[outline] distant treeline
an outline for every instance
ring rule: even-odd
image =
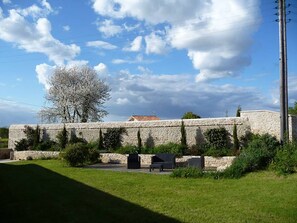
[[[8,138],[9,133],[9,129],[5,127],[1,127],[0,130],[0,138]]]

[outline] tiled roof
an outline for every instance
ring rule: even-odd
[[[160,120],[160,118],[156,116],[150,116],[138,115],[134,115],[130,117],[128,121],[149,121]]]

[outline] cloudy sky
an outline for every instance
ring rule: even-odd
[[[163,119],[180,118],[186,111],[191,111],[203,117],[211,117],[234,116],[238,105],[244,110],[265,109],[279,111],[279,59],[278,26],[274,0],[118,0],[34,0],[30,1],[18,0],[0,0],[0,127],[18,123],[39,123],[37,113],[45,104],[44,96],[48,87],[47,81],[56,66],[88,65],[96,70],[100,78],[104,79],[111,87],[111,99],[105,106],[109,114],[104,121],[123,121],[133,114],[142,115],[156,115]],[[297,3],[293,0],[287,0],[289,13],[287,17],[290,21],[287,25],[289,81],[289,101],[291,106],[297,99]]]

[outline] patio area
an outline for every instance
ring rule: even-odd
[[[122,164],[104,163],[98,163],[96,164],[87,166],[84,168],[92,168],[100,170],[114,171],[123,172],[134,172],[150,174],[168,174],[172,173],[172,169],[164,169],[164,170],[160,172],[158,168],[155,169],[150,172],[149,169],[149,165],[141,165],[141,168],[139,169],[128,169],[126,164]]]

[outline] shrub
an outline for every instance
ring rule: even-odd
[[[65,124],[62,130],[63,131],[58,132],[57,136],[56,137],[58,141],[59,146],[63,149],[65,148],[68,142],[68,133],[66,129]]]
[[[116,150],[116,153],[125,154],[136,154],[140,152],[138,147],[133,145],[127,145],[122,147],[121,147]]]
[[[232,165],[224,171],[224,176],[228,178],[238,178],[249,172],[257,170],[266,169],[269,164],[274,156],[276,151],[279,146],[279,142],[277,141],[275,137],[270,136],[269,134],[261,135],[255,135],[252,139],[247,145],[247,148],[244,148],[238,157],[234,160]]]
[[[8,138],[0,138],[0,148],[8,148]]]
[[[9,129],[5,127],[1,127],[0,130],[0,138],[8,138],[9,136]]]
[[[221,148],[227,148],[229,143],[229,134],[227,130],[223,127],[219,127],[221,128],[215,128],[209,129],[205,132],[205,136],[207,140],[210,145],[211,146],[218,149]]]
[[[170,176],[172,177],[181,178],[202,178],[204,175],[203,171],[198,168],[191,167],[187,167],[185,168],[180,168],[174,169]]]
[[[90,164],[97,163],[99,160],[99,155],[100,157],[99,151],[93,148],[88,150],[89,151],[88,160]]]
[[[226,149],[229,147],[230,138],[229,140],[229,134],[227,130],[223,127],[219,127],[221,128],[216,128],[208,129],[204,134],[207,141],[207,142],[204,146],[205,155],[213,156],[217,157],[220,156],[229,155],[230,153],[230,149]]]
[[[104,148],[110,151],[111,151],[117,148],[121,147],[122,139],[122,134],[127,132],[126,131],[124,128],[111,128],[106,130],[108,131],[105,133],[104,134],[103,145],[104,143]]]
[[[89,155],[89,151],[86,145],[87,144],[80,143],[76,143],[78,144],[68,144],[70,145],[66,146],[65,151],[66,152],[62,153],[62,157],[66,162],[69,165],[74,167],[83,165],[88,161]]]
[[[187,145],[186,132],[184,124],[184,123],[182,120],[181,127],[181,145],[183,146],[184,150],[187,149],[188,146]]]
[[[15,142],[15,150],[17,151],[21,151],[28,150],[29,144],[28,145],[28,140],[26,139],[22,139],[19,141]]]
[[[157,146],[152,149],[152,153],[156,153],[154,154],[161,153],[170,153],[174,154],[178,156],[182,156],[182,155],[184,152],[184,147],[182,145],[170,142],[171,143],[164,144]]]
[[[235,156],[238,152],[239,150],[239,140],[237,134],[237,126],[235,123],[233,126],[233,152]]]
[[[87,144],[87,141],[81,137],[77,137],[75,133],[76,132],[71,132],[69,142],[67,143],[71,144],[82,143]]]
[[[47,139],[47,140],[42,141],[33,149],[43,151],[47,151],[51,150],[51,148],[57,143],[51,140]]]
[[[140,134],[140,129],[138,129],[137,134],[137,146],[139,149],[139,151],[142,147],[142,140]]]
[[[102,131],[100,127],[99,133],[98,144],[97,143],[98,147],[97,146],[98,151],[99,151],[104,149],[103,140]]]
[[[278,149],[274,158],[271,166],[273,170],[275,170],[277,174],[282,175],[287,175],[295,172],[295,168],[297,167],[297,144],[295,143],[288,143]]]

